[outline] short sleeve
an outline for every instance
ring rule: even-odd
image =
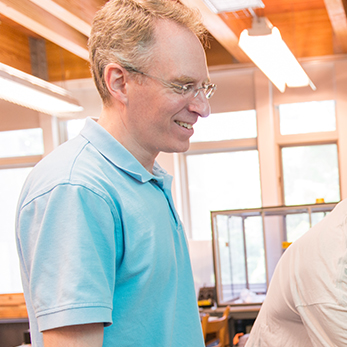
[[[112,307],[116,269],[115,220],[115,214],[110,203],[101,195],[97,192],[80,185],[62,184],[24,205],[20,211],[18,224],[19,236],[19,250],[23,259],[25,276],[29,279],[29,293],[33,308],[38,321],[40,331],[68,325],[83,324],[102,322],[107,325],[112,323]]]
[[[347,335],[346,331],[347,311],[347,307],[331,303],[327,303],[325,304],[319,304],[303,306],[298,308],[301,318],[309,336],[314,346],[347,346]]]

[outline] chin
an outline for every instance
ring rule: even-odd
[[[178,153],[186,152],[189,149],[190,145],[190,144],[189,140],[181,143],[180,144],[179,148],[175,151]]]
[[[186,152],[189,148],[190,144],[189,141],[186,143],[181,143],[180,145],[172,146],[161,151],[168,153],[181,153]]]

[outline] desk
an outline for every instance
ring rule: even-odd
[[[0,319],[0,346],[20,346],[24,341],[24,335],[29,329],[29,323],[27,318],[21,318],[19,319]]]
[[[236,332],[240,332],[238,327],[242,326],[242,321],[247,323],[251,322],[252,323],[256,318],[258,314],[262,304],[248,304],[246,305],[230,305],[230,311],[228,319],[229,332],[230,346],[234,346],[232,342]],[[199,311],[208,314],[211,316],[215,316],[220,317],[222,316],[225,309],[225,307],[219,307],[215,308],[205,308]]]

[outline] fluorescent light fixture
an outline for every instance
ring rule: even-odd
[[[251,29],[245,30],[241,33],[239,41],[239,46],[280,91],[284,92],[287,87],[301,87],[310,85],[313,90],[317,89],[307,75],[297,60],[282,39],[279,30],[275,27],[264,17],[254,17],[253,24]]]
[[[83,109],[67,90],[16,69],[4,64],[0,63],[0,99],[2,99],[40,112],[60,117],[66,115],[71,115],[71,113],[81,112]]]
[[[206,4],[212,11],[216,13],[231,12],[252,8],[263,8],[264,6],[263,2],[260,0],[203,0]]]

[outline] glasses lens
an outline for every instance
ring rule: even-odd
[[[194,99],[199,94],[200,90],[203,90],[204,96],[205,94],[206,99],[210,99],[213,95],[215,91],[216,87],[216,85],[214,84],[208,84],[196,89],[195,90]]]
[[[204,90],[206,98],[209,99],[212,97],[215,91],[216,87],[214,84],[209,84],[209,86],[208,84]]]

